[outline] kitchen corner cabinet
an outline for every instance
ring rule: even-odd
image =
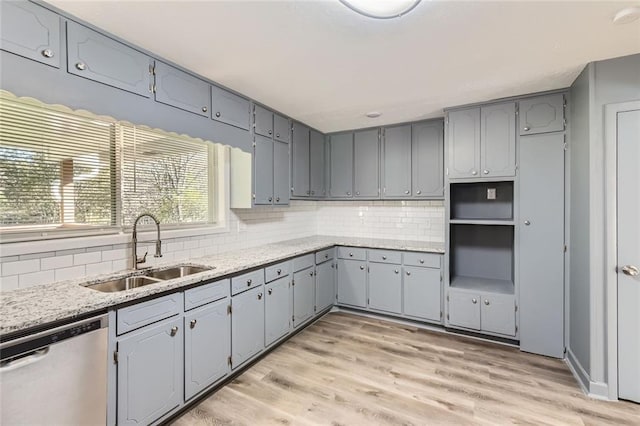
[[[150,85],[150,68],[153,62],[149,57],[138,51],[88,28],[71,21],[67,21],[67,69],[69,73],[124,90],[146,97],[150,97],[152,87]]]
[[[316,288],[316,299],[315,303],[316,307],[316,312],[322,311],[331,306],[335,302],[336,294],[335,289],[334,260],[331,259],[317,265],[315,274]]]
[[[292,126],[291,167],[291,195],[294,197],[308,197],[310,194],[310,168],[313,157],[310,152],[310,129],[306,126],[295,121]]]
[[[444,144],[443,125],[442,121],[430,121],[414,124],[412,127],[412,143],[411,147],[412,151],[412,198],[442,198],[444,194]]]
[[[411,195],[411,189],[412,185],[411,178],[412,157],[411,148],[412,141],[411,134],[411,125],[402,125],[404,126],[388,127],[383,130],[382,171],[383,189],[382,198],[409,198]]]
[[[246,130],[250,130],[250,101],[240,96],[234,94],[214,85],[211,88],[211,119]]]
[[[353,132],[344,133],[331,135],[329,139],[330,161],[329,167],[330,171],[329,182],[329,196],[332,198],[353,198]]]
[[[210,87],[208,83],[178,69],[158,61],[157,60],[153,70],[155,81],[153,88],[156,101],[200,115],[207,117],[210,115]]]
[[[393,264],[374,263],[370,263],[368,267],[369,279],[369,293],[368,308],[398,314],[402,313],[402,283],[401,266]]]
[[[183,396],[183,325],[181,317],[175,317],[140,329],[120,338],[117,344],[118,350],[117,385],[117,424],[122,425],[131,425],[150,424],[181,404]]]
[[[531,98],[527,98],[520,101],[519,108],[520,114],[519,131],[520,135],[528,135],[542,133],[562,131],[565,129],[564,108],[564,96],[560,94],[549,95]]]
[[[60,38],[61,28],[61,19],[57,14],[31,2],[23,1],[0,1],[0,48],[4,50],[38,62],[46,64],[56,68],[60,68],[61,48]]]
[[[283,337],[289,332],[290,328],[291,308],[290,303],[291,299],[290,294],[290,277],[283,277],[265,285],[265,345],[269,346]]]
[[[323,134],[314,130],[310,130],[309,157],[309,195],[312,197],[322,197],[326,196],[325,180],[326,150],[325,138]]]
[[[313,316],[314,312],[315,298],[315,278],[314,267],[310,265],[310,267],[294,273],[292,285],[293,293],[293,327],[295,328],[304,323]]]
[[[378,198],[380,193],[379,176],[380,149],[379,138],[379,129],[359,131],[354,133],[353,146],[354,144],[354,168],[353,166],[354,182],[353,193],[356,198]]]
[[[337,281],[338,285],[337,296],[337,302],[341,305],[348,305],[356,307],[366,308],[367,304],[367,281],[366,260],[358,260],[338,259],[337,264]]]
[[[261,285],[250,290],[232,297],[231,333],[232,351],[232,367],[235,369],[264,349],[265,345],[264,322],[265,318],[264,287]]]

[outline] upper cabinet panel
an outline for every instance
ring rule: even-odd
[[[515,102],[509,102],[489,106],[481,108],[481,165],[483,177],[502,177],[515,176],[516,156],[516,131],[515,127],[516,113],[515,115],[516,106]]]
[[[520,121],[519,126],[520,135],[525,135],[541,133],[561,131],[565,129],[564,114],[564,98],[562,94],[549,95],[521,100],[519,109],[520,113]]]
[[[306,197],[310,195],[310,132],[309,128],[299,123],[295,122],[293,124],[292,163],[291,168],[291,178],[292,182],[291,195],[298,197]]]
[[[254,105],[254,131],[256,134],[268,137],[273,137],[273,112],[257,105]]]
[[[330,152],[330,164],[329,193],[330,197],[335,198],[353,198],[353,132],[346,133],[331,135],[329,140]]]
[[[432,122],[419,123],[412,126],[412,193],[414,198],[431,197],[441,198],[444,194],[444,156],[443,125],[442,121]]]
[[[58,15],[42,7],[27,1],[0,1],[0,49],[58,68],[60,64],[60,33],[61,29],[60,19]]]
[[[448,173],[450,178],[460,178],[477,177],[480,166],[480,108],[471,108],[462,110],[450,111],[448,117],[448,133],[447,138],[448,160]]]
[[[216,86],[211,86],[211,97],[212,119],[218,121],[246,130],[250,130],[250,101]]]
[[[309,183],[310,195],[314,197],[321,197],[326,195],[325,182],[325,168],[326,157],[325,140],[324,135],[314,130],[310,130],[310,142],[309,155],[310,159],[309,168]]]
[[[412,141],[411,134],[412,132],[411,125],[402,125],[404,126],[389,127],[384,129],[383,147],[382,162],[383,198],[410,198],[412,186],[411,177],[412,158],[411,147]]]
[[[379,147],[379,129],[359,131],[354,133],[354,197],[373,198],[378,198],[380,194],[379,177],[380,145]]]
[[[282,142],[289,143],[290,141],[291,127],[288,118],[281,116],[277,114],[274,114],[274,139]]]
[[[155,69],[155,97],[156,101],[163,103],[194,113],[204,116],[209,116],[209,108],[210,99],[208,83],[180,70],[160,62],[156,62]]]
[[[69,21],[67,25],[67,55],[68,72],[83,77],[137,94],[147,97],[150,97],[150,58],[143,54],[123,44],[85,27]]]

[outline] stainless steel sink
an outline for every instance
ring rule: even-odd
[[[168,280],[182,277],[206,271],[213,269],[213,268],[197,266],[189,265],[182,265],[180,266],[166,269],[151,271],[144,275],[150,277],[157,279],[164,280]]]
[[[103,292],[117,292],[121,291],[153,284],[161,281],[161,280],[145,276],[135,276],[111,280],[86,286],[91,289]]]

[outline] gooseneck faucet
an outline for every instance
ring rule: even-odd
[[[138,268],[138,264],[146,262],[146,257],[148,253],[146,251],[143,257],[138,257],[137,254],[137,226],[140,219],[146,216],[151,218],[155,222],[157,230],[156,245],[156,251],[154,255],[157,258],[162,257],[161,249],[160,228],[160,223],[158,219],[153,215],[149,213],[143,213],[136,218],[133,225],[132,239],[133,247],[132,259],[133,261],[133,268],[136,269]]]

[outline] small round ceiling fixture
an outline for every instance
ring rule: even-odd
[[[419,4],[421,0],[338,0],[343,4],[358,13],[371,18],[382,19],[387,19],[396,18],[404,15],[411,11]]]
[[[628,7],[621,10],[617,12],[613,19],[613,24],[625,24],[633,22],[640,18],[640,6],[633,7]]]
[[[381,116],[383,114],[377,111],[373,111],[365,114],[367,118],[377,118]]]

